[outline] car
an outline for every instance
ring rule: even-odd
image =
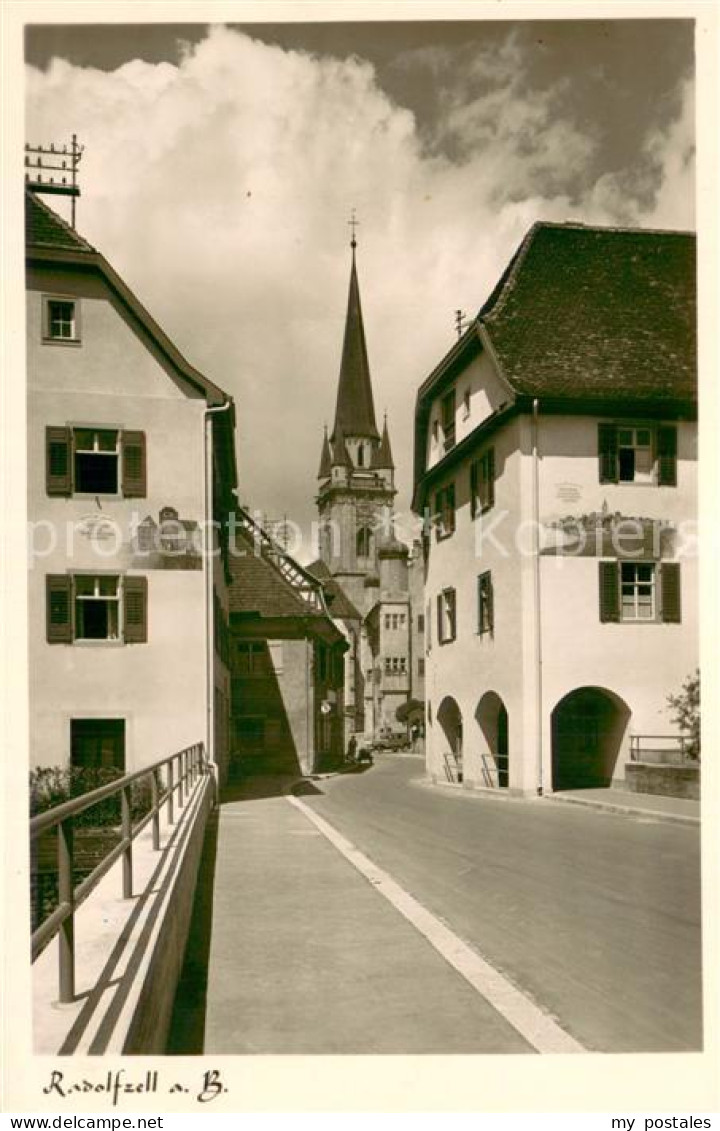
[[[373,744],[375,749],[393,751],[408,749],[410,743],[408,736],[403,732],[394,732],[386,730],[381,732]]]

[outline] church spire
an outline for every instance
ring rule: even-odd
[[[325,426],[323,443],[320,464],[317,479],[330,478],[332,471],[332,455],[328,437],[327,426]]]
[[[375,418],[371,380],[365,338],[355,257],[357,242],[355,232],[356,221],[353,214],[351,247],[352,259],[347,311],[332,440],[340,429],[346,435],[379,439]]]
[[[387,421],[387,415],[384,419],[382,438],[380,445],[376,452],[373,454],[372,468],[379,470],[394,470],[394,464],[391,449]]]

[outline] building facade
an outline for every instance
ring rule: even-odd
[[[356,242],[353,236],[349,293],[333,429],[324,435],[318,477],[319,559],[307,568],[324,582],[330,598],[330,611],[341,621],[348,643],[345,688],[345,742],[354,733],[376,736],[384,730],[403,731],[403,725],[396,717],[397,708],[414,697],[422,699],[422,670],[413,661],[417,642],[413,632],[414,617],[409,576],[410,549],[395,537],[393,514],[396,493],[395,470],[386,418],[381,434],[377,426],[359,290],[356,261]]]
[[[618,782],[633,751],[676,741],[667,699],[697,667],[696,442],[695,240],[688,234],[539,223],[533,227],[476,319],[419,389],[416,410],[415,510],[432,520],[425,546],[427,765],[432,779],[461,781],[468,786],[507,787],[526,794]]]
[[[227,760],[230,694],[227,585],[229,564],[221,517],[229,512],[236,484],[233,404],[224,392],[189,365],[105,259],[29,190],[26,194],[28,448],[28,516],[31,532],[29,653],[31,766],[94,767],[129,772],[202,740],[224,774]],[[206,535],[214,553],[204,553]]]

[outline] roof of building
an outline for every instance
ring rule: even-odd
[[[362,615],[344,591],[338,581],[334,578],[325,562],[319,559],[306,566],[307,571],[321,582],[325,593],[328,610],[333,618],[356,620],[362,620]]]
[[[387,424],[387,418],[384,419],[382,438],[381,442],[377,450],[373,453],[373,457],[371,467],[378,470],[394,470],[394,466]]]
[[[692,398],[696,395],[696,289],[695,236],[690,233],[538,222],[532,227],[477,318],[486,331],[503,375],[517,393],[535,397],[630,397],[634,400]]]
[[[341,425],[337,425],[332,442],[333,449],[332,466],[343,466],[352,467],[352,462],[345,441],[344,432]]]
[[[379,438],[375,417],[370,373],[363,322],[355,258],[355,250],[353,246],[352,261],[346,320],[332,440],[340,428],[346,435],[366,437],[375,439]]]
[[[27,189],[25,195],[26,202],[25,213],[25,246],[49,247],[86,253],[94,253],[95,249],[64,220],[40,200],[35,193]]]
[[[320,462],[317,479],[321,479],[330,477],[332,470],[332,454],[328,437],[327,428],[325,428]]]

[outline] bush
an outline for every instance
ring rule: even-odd
[[[121,778],[123,774],[120,770],[89,767],[72,767],[66,768],[55,766],[30,770],[30,814],[33,816]],[[118,825],[121,820],[121,799],[118,795],[103,800],[74,818],[75,827],[99,828]],[[137,821],[149,810],[151,803],[150,778],[133,783],[131,787],[131,812],[133,821]]]
[[[682,733],[689,737],[685,747],[689,756],[700,761],[700,672],[697,668],[695,673],[687,677],[678,695],[668,695],[668,703],[674,713],[671,717]]]

